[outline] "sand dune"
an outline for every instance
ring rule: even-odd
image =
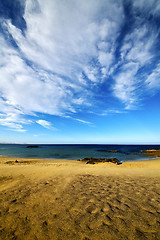
[[[105,163],[94,165],[87,165],[83,162],[63,160],[33,160],[19,159],[17,164],[14,158],[0,158],[0,239],[31,239],[51,239],[55,240],[66,239],[81,239],[86,240],[91,239],[95,240],[104,239],[160,239],[160,160],[133,162],[128,162],[118,166],[111,163]]]

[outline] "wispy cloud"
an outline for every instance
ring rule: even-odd
[[[40,120],[42,119],[36,121],[37,123],[45,128],[52,130],[55,130],[57,128],[54,128],[50,122],[45,120]]]
[[[159,63],[151,74],[149,74],[146,80],[147,87],[150,89],[156,90],[154,89],[159,90],[160,88],[160,63]]]
[[[78,113],[79,109],[86,111],[95,111],[101,106],[101,112],[107,111],[114,108],[103,99],[109,98],[118,99],[125,109],[131,109],[138,105],[143,93],[140,89],[145,84],[145,91],[149,92],[151,88],[156,88],[159,74],[159,64],[156,68],[150,65],[152,61],[157,56],[154,47],[157,44],[159,35],[159,29],[156,24],[152,27],[150,21],[146,20],[146,16],[151,15],[157,17],[160,10],[160,4],[156,1],[152,0],[147,2],[143,0],[129,1],[130,9],[130,15],[126,16],[124,2],[120,0],[111,1],[105,0],[98,1],[94,0],[61,1],[49,0],[44,1],[40,0],[25,0],[21,6],[24,10],[20,12],[19,18],[16,23],[10,16],[1,16],[0,22],[2,30],[0,36],[0,82],[1,110],[2,116],[0,124],[20,131],[24,131],[23,124],[29,123],[24,121],[25,115],[37,115],[41,113],[60,116],[66,116],[67,114]],[[41,119],[36,122],[46,128],[50,128],[50,123]],[[13,121],[9,116],[10,113],[16,117]],[[79,122],[90,123],[84,121],[77,118]],[[149,70],[143,70],[149,64]],[[144,8],[144,15],[141,13]],[[100,95],[104,94],[104,98]],[[22,21],[20,25],[20,18]]]
[[[108,109],[110,110],[106,110],[101,113],[100,113],[97,115],[104,116],[113,115],[118,114],[122,114],[123,112],[123,114],[127,112],[123,110],[124,111],[113,109]]]
[[[141,19],[136,16],[137,5],[133,10],[133,15],[135,19],[134,23],[130,30],[125,36],[122,42],[120,50],[120,58],[118,64],[118,74],[116,68],[116,74],[112,74],[115,80],[115,84],[113,85],[113,89],[115,96],[121,100],[125,105],[125,109],[130,109],[137,108],[139,104],[138,102],[145,93],[146,89],[146,78],[151,70],[151,66],[152,62],[156,56],[155,52],[154,47],[157,43],[159,33],[155,31],[155,30],[146,20],[145,22],[142,15]],[[155,70],[153,68],[153,73]],[[148,69],[145,67],[148,66]]]
[[[20,117],[19,113],[9,113],[7,114],[0,114],[0,125],[7,127],[12,130],[15,131],[20,132],[24,132],[26,131],[23,127],[24,124],[28,124],[32,122],[28,120],[28,121],[24,119],[21,117]]]
[[[74,119],[77,121],[88,125],[92,125],[92,123],[81,119]]]
[[[143,0],[134,0],[133,3],[133,5],[135,9],[141,11],[139,12],[143,11],[143,12],[148,14],[148,15],[152,14],[153,15],[157,15],[157,17],[160,13],[160,2],[155,0],[151,0],[147,1]]]

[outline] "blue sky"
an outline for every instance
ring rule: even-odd
[[[67,0],[4,0],[0,0],[0,143],[7,143],[139,143],[160,144],[160,43],[160,0],[154,0]]]

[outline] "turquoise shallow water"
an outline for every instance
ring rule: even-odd
[[[27,145],[19,144],[0,144],[0,155],[3,156],[13,157],[36,158],[44,158],[49,159],[47,158],[60,159],[81,159],[86,157],[105,158],[116,158],[120,161],[130,161],[147,159],[151,159],[151,157],[145,156],[140,153],[144,150],[151,149],[160,149],[160,145],[103,145],[75,144],[77,145],[71,144],[66,144],[42,145],[38,145],[38,148],[26,148]],[[116,150],[119,152],[106,152],[109,150]],[[135,154],[132,153],[137,153]]]

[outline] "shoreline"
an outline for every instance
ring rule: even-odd
[[[51,160],[55,161],[53,160],[70,161],[80,161],[84,158],[79,159],[81,158],[77,159],[76,157],[76,159],[62,158],[46,158],[30,157],[22,157],[10,156],[0,155],[0,161],[2,158],[9,159],[19,159],[34,160]],[[144,155],[143,159],[141,159],[121,161],[122,163],[127,162],[132,162],[147,161],[158,159],[160,159],[160,156],[145,154],[147,153],[143,154]],[[144,157],[151,157],[147,159],[147,158]]]
[[[146,239],[159,239],[160,235],[160,158],[149,160],[124,162],[120,165],[116,165],[112,163],[99,163],[92,165],[76,160],[50,159],[43,159],[0,157],[0,238],[7,240],[15,239],[26,240],[34,239],[45,240],[66,240],[71,239],[92,240],[135,239],[133,240]]]
[[[22,161],[22,160],[27,162],[28,161],[38,162],[39,161],[47,161],[45,162],[50,161],[48,162],[53,161],[59,161],[76,162],[80,162],[83,160],[81,159],[70,159],[54,158],[40,158],[24,157],[20,157],[4,156],[0,156],[0,163],[5,163],[5,161],[10,160],[14,160],[12,161],[17,160]],[[122,164],[129,162],[130,163],[132,162],[136,163],[141,162],[145,161],[143,162],[149,161],[160,160],[160,157],[158,156],[150,156],[153,158],[146,159],[132,160],[122,161],[121,160]],[[146,156],[148,156],[147,154]],[[99,163],[100,165],[100,162]]]

